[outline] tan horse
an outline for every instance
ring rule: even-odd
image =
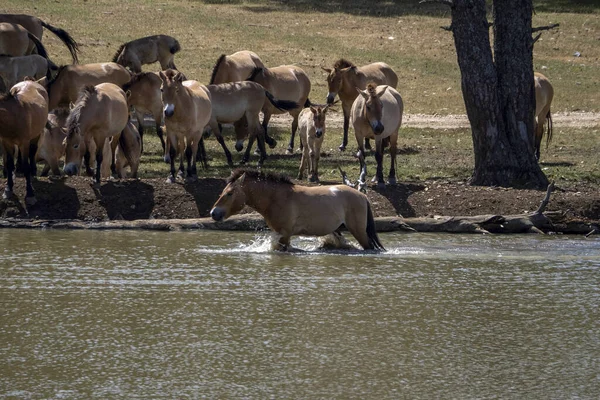
[[[234,82],[246,80],[251,75],[255,68],[262,68],[265,66],[257,54],[251,51],[243,50],[245,51],[239,51],[233,54],[229,55],[222,54],[217,61],[213,69],[210,81],[210,84],[218,84],[230,82]]]
[[[259,164],[263,163],[267,155],[264,144],[264,132],[259,119],[259,115],[263,105],[267,102],[277,109],[288,110],[297,108],[298,104],[292,101],[279,100],[258,83],[246,81],[237,82],[206,86],[211,96],[212,113],[209,126],[225,152],[229,166],[233,166],[231,155],[222,137],[220,124],[231,123],[244,119],[247,129],[237,129],[238,133],[242,132],[242,136],[237,138],[236,149],[241,150],[244,134],[249,131],[250,140],[258,139],[258,146],[261,153]],[[249,158],[248,148],[241,163],[247,162]]]
[[[161,66],[161,70],[172,69],[176,69],[174,62],[174,54],[181,50],[179,42],[173,37],[166,35],[153,35],[128,42],[121,45],[115,54],[112,61],[130,69],[133,73],[138,73],[142,72],[142,64],[150,64],[158,61]]]
[[[7,185],[3,195],[5,199],[11,198],[13,194],[14,151],[16,147],[21,155],[21,166],[26,178],[26,194],[25,201],[27,205],[34,205],[35,197],[30,177],[35,174],[35,154],[38,139],[42,133],[47,120],[48,112],[48,97],[44,87],[33,81],[24,81],[13,86],[8,93],[0,96],[0,139],[5,155],[5,165],[7,176]]]
[[[115,155],[116,173],[118,178],[125,178],[126,176],[125,168],[130,167],[130,178],[137,178],[137,174],[141,156],[141,137],[137,129],[133,123],[129,121],[118,140],[118,144]]]
[[[311,82],[306,73],[299,67],[292,65],[285,65],[271,68],[256,68],[248,79],[256,82],[260,84],[277,98],[281,100],[293,101],[299,105],[296,109],[282,111],[266,101],[262,110],[264,115],[262,124],[265,131],[265,139],[271,148],[275,147],[276,143],[273,139],[268,136],[267,127],[272,114],[281,114],[287,112],[293,117],[292,130],[287,152],[292,153],[294,149],[294,139],[298,125],[298,117],[304,106],[311,105],[308,98],[311,88]],[[251,147],[251,140],[248,146]]]
[[[321,68],[328,73],[327,80],[329,92],[327,98],[327,104],[333,103],[336,96],[339,96],[342,106],[344,118],[343,129],[343,139],[342,143],[339,147],[340,150],[345,150],[348,142],[348,133],[350,113],[351,108],[354,101],[358,95],[356,88],[364,90],[369,82],[373,82],[378,85],[388,85],[395,89],[397,88],[398,78],[396,74],[388,64],[382,62],[378,62],[358,67],[343,58],[336,61],[332,69],[328,68]],[[367,148],[371,148],[370,147],[367,140]]]
[[[59,107],[69,107],[70,104],[76,102],[82,89],[87,86],[94,86],[103,83],[112,83],[121,87],[131,80],[131,74],[123,67],[115,63],[96,63],[92,64],[69,65],[60,67],[53,79],[42,82],[46,88],[50,100],[49,105],[50,110]]]
[[[196,156],[204,129],[209,123],[211,115],[211,99],[209,91],[205,86],[194,80],[184,80],[184,76],[176,70],[170,69],[159,73],[162,83],[161,88],[166,131],[165,161],[171,164],[170,174],[166,181],[170,183],[176,181],[174,164],[176,156],[180,154],[180,170],[183,174],[183,159],[185,155],[187,162],[187,178],[192,181],[197,179]]]
[[[90,144],[93,140],[96,147],[95,151],[96,161],[95,182],[99,184],[101,177],[101,167],[103,160],[103,147],[106,140],[112,136],[117,136],[124,130],[129,118],[126,94],[120,87],[111,83],[102,83],[95,86],[87,86],[83,89],[68,118],[67,123],[66,154],[64,172],[68,175],[74,175],[78,173],[82,159],[85,155],[85,151],[90,148]]]
[[[384,250],[376,231],[370,204],[366,196],[356,190],[345,185],[310,187],[295,185],[286,177],[242,169],[238,169],[228,178],[227,185],[211,210],[211,217],[218,222],[241,211],[244,206],[248,205],[262,215],[270,229],[280,235],[276,246],[280,250],[288,250],[292,235],[324,236],[331,234],[340,239],[341,235],[340,228],[343,223],[364,249]]]
[[[11,56],[0,55],[0,75],[3,75],[10,86],[11,86],[21,81],[28,76],[37,80],[43,78],[44,76],[48,79],[51,79],[51,70],[57,67],[49,60],[37,54],[31,54],[31,55],[13,57]]]
[[[544,133],[544,127],[547,120],[548,123],[546,146],[550,144],[552,137],[552,121],[550,109],[554,94],[554,91],[553,87],[547,78],[543,74],[535,72],[534,76],[535,84],[536,106],[535,115],[534,134],[536,158],[539,160],[541,143]]]
[[[383,161],[383,141],[389,138],[391,162],[389,177],[389,184],[396,184],[396,159],[398,132],[402,122],[403,108],[403,101],[399,93],[388,85],[377,85],[369,82],[365,91],[359,91],[360,96],[357,97],[353,104],[350,115],[358,146],[358,156],[361,167],[361,173],[359,181],[359,187],[364,189],[367,171],[366,167],[364,142],[365,138],[375,139],[376,145],[375,157],[377,162],[377,171],[376,175],[378,188],[385,188],[382,165]]]
[[[161,89],[162,81],[158,73],[150,72],[143,72],[134,75],[128,83],[123,86],[123,90],[131,93],[128,100],[129,105],[135,107],[135,114],[138,121],[139,130],[139,134],[142,140],[142,151],[143,149],[143,140],[144,130],[143,125],[145,112],[153,115],[155,123],[156,131],[164,151],[165,145],[162,128],[163,121],[163,117],[161,93]]]
[[[47,176],[50,170],[53,175],[60,175],[59,163],[65,152],[66,142],[65,144],[67,120],[70,110],[66,108],[60,108],[54,110],[48,114],[48,120],[45,128],[39,140],[37,152],[35,158],[36,162],[44,161],[46,164],[42,171],[41,176]]]
[[[78,54],[79,48],[77,42],[73,39],[69,33],[62,29],[53,26],[36,17],[23,14],[0,14],[0,22],[19,24],[29,31],[41,41],[43,33],[43,27],[49,30],[54,34],[66,45],[72,57],[74,63],[78,63]]]
[[[47,59],[48,59],[47,51],[41,42],[37,37],[22,26],[18,24],[5,22],[0,22],[0,54],[16,57],[30,54],[35,49],[39,55]]]
[[[322,145],[326,128],[325,123],[326,115],[329,105],[324,107],[320,106],[311,106],[303,110],[299,116],[299,134],[303,150],[299,171],[297,179],[304,179],[304,173],[308,167],[310,175],[309,182],[319,182],[318,169]]]

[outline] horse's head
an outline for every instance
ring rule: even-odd
[[[168,69],[163,74],[162,70],[159,74],[162,81],[161,90],[161,95],[164,108],[164,116],[168,118],[174,116],[176,100],[179,93],[183,88],[182,82],[186,79],[183,74],[176,70]]]
[[[321,68],[328,74],[326,79],[328,84],[328,88],[327,103],[332,104],[339,91],[341,90],[342,82],[342,75],[343,73],[341,68],[335,67],[333,69],[327,68]]]
[[[246,177],[245,173],[233,181],[231,179],[214,205],[210,213],[211,217],[216,221],[221,221],[241,211],[245,204],[246,200],[246,196],[243,187],[244,181]]]
[[[318,106],[315,107],[311,106],[310,109],[313,115],[313,121],[315,128],[315,135],[317,138],[321,138],[325,131],[325,123],[326,113],[330,105],[324,107]]]
[[[85,151],[85,145],[80,131],[79,122],[71,122],[67,128],[67,136],[63,139],[63,144],[65,147],[65,160],[64,173],[70,176],[78,174],[82,158]]]
[[[373,83],[369,83],[366,90],[361,90],[357,88],[358,93],[363,97],[365,102],[364,106],[363,115],[368,121],[376,136],[384,132],[384,127],[381,121],[383,113],[383,105],[380,97],[384,94],[388,87],[387,85],[379,86]]]

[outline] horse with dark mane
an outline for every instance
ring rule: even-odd
[[[161,70],[172,69],[176,69],[174,62],[174,55],[181,50],[179,42],[173,37],[166,35],[153,35],[134,40],[123,44],[119,47],[113,57],[112,61],[130,69],[133,73],[138,73],[142,72],[142,64],[150,64],[158,61],[161,66]]]
[[[230,55],[222,54],[218,59],[213,68],[209,85],[210,84],[218,84],[230,82],[234,82],[246,80],[251,75],[255,68],[264,68],[264,65],[257,54],[251,51],[243,50]]]

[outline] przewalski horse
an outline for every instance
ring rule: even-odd
[[[345,150],[348,142],[348,133],[350,113],[351,108],[354,101],[358,95],[357,89],[364,90],[370,81],[378,85],[388,85],[395,89],[397,88],[398,78],[396,74],[388,64],[382,62],[378,62],[358,67],[349,61],[342,58],[335,62],[333,68],[321,68],[328,73],[327,80],[329,92],[327,98],[327,104],[333,103],[336,96],[339,96],[342,106],[344,118],[343,127],[343,139],[342,143],[339,147],[340,150]],[[367,140],[367,148],[370,147]]]
[[[44,88],[36,82],[27,80],[14,85],[9,92],[0,96],[0,141],[4,150],[5,164],[7,176],[7,185],[4,191],[3,198],[7,199],[12,197],[14,184],[13,177],[15,147],[21,156],[21,166],[26,179],[26,191],[25,204],[30,205],[36,204],[31,178],[35,173],[35,157],[37,142],[43,131],[47,120],[48,112],[48,97]]]
[[[39,140],[37,152],[35,158],[36,162],[44,161],[46,164],[42,171],[41,176],[47,176],[50,170],[53,175],[60,175],[59,162],[65,153],[66,141],[65,143],[67,121],[70,111],[68,108],[58,108],[49,113],[46,126]]]
[[[384,250],[376,232],[374,219],[369,201],[365,195],[345,185],[308,187],[293,184],[288,177],[272,174],[266,174],[250,170],[238,169],[228,178],[226,186],[211,210],[211,217],[217,221],[221,221],[241,211],[245,205],[250,206],[264,217],[269,228],[280,236],[273,248],[285,251],[289,249],[291,237],[297,235],[323,236],[332,234],[338,243],[341,242],[341,228],[343,224],[365,250]]]
[[[166,131],[165,161],[171,164],[170,174],[166,181],[171,183],[176,181],[174,164],[176,156],[180,154],[180,171],[183,171],[183,156],[187,161],[187,174],[188,180],[197,180],[196,157],[204,129],[209,123],[212,110],[210,93],[205,86],[194,80],[184,80],[184,75],[172,68],[159,73],[162,83],[161,89]]]
[[[69,33],[62,29],[55,27],[36,17],[30,15],[20,14],[0,14],[0,23],[3,22],[19,24],[29,31],[41,41],[42,41],[43,31],[43,27],[49,30],[54,34],[63,42],[69,51],[75,64],[78,63],[78,55],[79,47],[77,42],[73,39]]]
[[[261,155],[258,164],[262,164],[267,156],[264,144],[264,131],[260,123],[259,114],[265,103],[270,103],[274,107],[281,110],[288,110],[297,108],[298,104],[292,101],[278,100],[260,84],[248,81],[243,81],[206,86],[211,96],[212,112],[209,126],[225,152],[229,166],[233,166],[231,154],[227,148],[221,133],[220,123],[232,123],[244,119],[248,129],[236,128],[237,137],[236,148],[240,152],[247,133],[252,143],[257,138]],[[250,146],[248,146],[241,163],[248,162],[250,154]]]
[[[67,123],[66,154],[64,172],[68,175],[76,175],[80,168],[82,157],[89,158],[90,143],[94,141],[96,160],[95,183],[99,183],[101,179],[101,168],[103,160],[103,150],[106,140],[113,136],[119,136],[124,129],[129,119],[129,115],[126,96],[125,92],[118,86],[112,83],[102,83],[95,86],[85,86],[70,113]],[[106,160],[112,164],[112,160]]]
[[[536,105],[534,131],[534,142],[536,158],[539,160],[540,156],[541,141],[545,132],[545,125],[547,121],[548,123],[546,147],[550,144],[552,137],[552,130],[551,104],[553,99],[554,93],[553,87],[547,78],[543,74],[535,72],[534,75],[535,85]]]
[[[304,173],[308,167],[310,175],[309,182],[319,182],[318,167],[321,152],[321,148],[324,138],[326,128],[325,123],[326,115],[329,105],[323,107],[316,105],[304,109],[299,116],[299,134],[303,151],[298,176],[300,180],[304,178]]]
[[[174,62],[174,54],[181,50],[179,42],[173,37],[166,35],[153,35],[134,40],[123,44],[119,47],[114,56],[112,61],[130,69],[133,73],[138,73],[142,72],[142,65],[149,64],[159,61],[162,70],[171,69],[176,69]]]
[[[222,54],[216,62],[211,75],[210,84],[217,84],[241,81],[245,80],[251,75],[255,68],[264,68],[264,65],[257,54],[251,51],[243,50],[230,55]]]
[[[118,145],[116,149],[115,157],[116,173],[118,178],[126,178],[127,176],[125,169],[127,167],[131,168],[129,178],[137,178],[137,174],[139,166],[142,150],[141,143],[141,137],[138,130],[133,123],[129,120],[118,141]]]
[[[291,135],[287,151],[292,154],[294,147],[294,139],[298,125],[298,117],[304,106],[311,104],[308,98],[311,88],[311,83],[307,74],[299,67],[292,65],[285,65],[271,68],[255,68],[248,80],[256,82],[260,84],[278,99],[283,100],[292,101],[298,104],[297,108],[285,111],[277,108],[269,102],[265,102],[263,109],[263,120],[262,125],[265,132],[265,140],[272,149],[276,144],[275,140],[268,136],[267,127],[272,114],[282,114],[286,112],[290,114],[293,118]]]
[[[359,95],[355,100],[351,109],[350,119],[353,125],[358,146],[358,156],[361,168],[359,187],[364,189],[367,171],[365,157],[364,138],[375,139],[376,146],[375,155],[377,163],[377,185],[380,189],[385,187],[385,182],[383,176],[383,141],[389,137],[391,162],[389,177],[389,184],[396,184],[396,159],[398,132],[402,122],[403,108],[403,101],[399,93],[388,85],[377,85],[373,83],[369,83],[366,90],[359,90]]]
[[[28,55],[35,49],[39,55],[47,59],[48,59],[47,51],[41,42],[37,37],[22,26],[18,24],[5,22],[0,22],[0,54],[15,57]]]
[[[115,63],[110,62],[108,63],[101,63],[69,65],[59,67],[57,74],[50,80],[46,80],[42,79],[42,83],[46,88],[49,98],[49,109],[52,110],[58,107],[69,107],[71,103],[76,102],[82,89],[87,86],[94,86],[103,83],[112,83],[121,87],[131,80],[131,74],[123,67]]]
[[[139,132],[142,142],[142,149],[143,151],[144,119],[144,113],[152,114],[155,122],[156,131],[161,143],[163,150],[165,149],[165,143],[162,130],[163,118],[161,91],[162,81],[158,73],[150,72],[142,72],[132,76],[130,82],[122,86],[123,90],[131,92],[128,101],[129,105],[134,107],[137,120],[138,120]]]
[[[37,54],[31,54],[31,55],[11,57],[13,56],[0,55],[0,75],[3,75],[10,86],[11,86],[21,81],[26,77],[30,77],[36,80],[43,78],[44,76],[48,79],[51,79],[51,71],[58,68],[51,61]]]

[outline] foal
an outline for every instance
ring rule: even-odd
[[[323,107],[319,106],[306,108],[299,114],[299,134],[303,151],[298,175],[297,179],[301,180],[304,176],[304,171],[308,168],[311,175],[309,179],[310,182],[319,182],[318,171],[318,165],[320,157],[322,144],[324,139],[325,129],[325,118],[329,105]]]

